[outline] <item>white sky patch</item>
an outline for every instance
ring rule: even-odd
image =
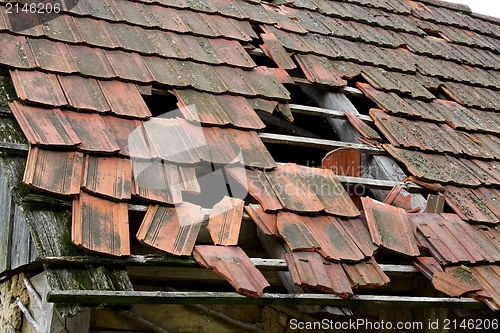
[[[500,17],[500,1],[496,0],[452,0],[454,1],[444,0],[448,2],[459,3],[464,4],[469,6],[473,12],[479,13],[492,16]]]

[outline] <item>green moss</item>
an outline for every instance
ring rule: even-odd
[[[7,142],[23,144],[28,144],[28,142],[20,127],[14,119],[8,118],[0,117],[0,142]]]
[[[17,98],[17,95],[12,81],[10,77],[7,77],[4,76],[0,77],[0,107],[7,108],[8,108],[8,103],[11,102]]]

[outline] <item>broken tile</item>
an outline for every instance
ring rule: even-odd
[[[145,216],[137,233],[136,238],[142,243],[146,245],[178,256],[182,255],[189,256],[192,252],[204,218],[204,214],[200,206],[189,203],[183,203],[174,207],[167,207],[155,205],[150,206]]]
[[[409,256],[417,256],[420,254],[415,237],[410,226],[410,222],[406,213],[403,209],[388,205],[374,200],[365,196],[362,200],[367,222],[373,242],[377,245],[395,252]]]
[[[270,213],[266,213],[263,209],[261,205],[250,204],[245,207],[245,211],[252,219],[263,233],[267,235],[279,236],[279,232],[277,228],[277,215]]]
[[[295,284],[310,287],[345,298],[351,297],[353,293],[351,286],[346,274],[342,268],[341,264],[337,263],[325,262],[323,258],[318,254],[314,252],[287,252],[285,257],[289,270],[291,276]]]
[[[265,55],[272,59],[278,66],[287,70],[293,69],[297,67],[291,58],[285,50],[281,43],[274,34],[270,33],[264,33],[260,35],[263,42],[260,46]]]
[[[200,186],[198,180],[196,173],[196,169],[193,167],[179,166],[178,168],[182,187],[182,191],[193,194],[200,194],[201,192]]]
[[[324,57],[321,57],[311,54],[306,55],[303,54],[299,55],[295,55],[295,59],[304,73],[307,79],[313,82],[318,84],[323,85],[330,87],[339,87],[346,86],[347,82],[343,80],[339,73],[333,65],[330,60]]]
[[[135,191],[135,195],[140,198],[145,200],[162,204],[178,204],[182,202],[182,193],[181,195],[182,183],[178,170],[176,166],[171,164],[166,164],[156,160],[146,161],[134,160],[132,165],[134,175]]]
[[[79,197],[73,200],[73,212],[72,239],[75,244],[86,251],[116,256],[126,256],[130,255],[129,225],[128,220],[128,204],[124,202],[118,203],[92,196],[82,191]]]
[[[111,112],[119,116],[138,118],[146,118],[151,117],[151,113],[140,93],[140,92],[135,84],[113,80],[111,81],[98,81],[104,95],[111,109]]]
[[[373,258],[369,260],[358,263],[352,264],[347,264],[343,263],[342,266],[348,277],[351,283],[352,288],[360,289],[365,288],[372,288],[381,287],[387,285],[390,281],[389,277],[388,277]]]
[[[246,254],[240,247],[232,246],[209,246],[198,245],[194,247],[193,255],[198,264],[204,267],[209,268],[217,274],[225,278],[238,292],[247,296],[256,298],[262,296],[264,288],[269,287],[269,284],[261,273]]]
[[[481,286],[468,269],[464,267],[457,267],[457,268],[444,272],[437,272],[433,275],[432,279],[432,283],[435,288],[440,291],[452,297],[461,297],[465,294],[469,292],[478,291],[483,290]]]
[[[215,245],[225,245],[223,246],[237,245],[242,220],[244,201],[239,199],[225,196],[223,199],[212,208],[207,228]]]

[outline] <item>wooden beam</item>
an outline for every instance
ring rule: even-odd
[[[252,298],[233,292],[172,292],[150,291],[106,291],[84,290],[51,290],[47,296],[47,301],[57,303],[98,304],[106,303],[111,304],[227,304],[282,305],[316,305],[366,307],[420,308],[456,308],[485,309],[487,305],[476,300],[468,298],[422,297],[417,297],[374,295],[355,295],[351,298],[346,299],[330,294],[285,294],[265,293],[259,298]]]
[[[358,177],[346,176],[342,176],[338,175],[337,178],[342,184],[347,185],[362,185],[369,189],[384,190],[390,191],[394,186],[400,186],[412,193],[419,193],[427,191],[425,188],[418,185],[412,182],[401,182],[386,180],[374,179]]]
[[[350,148],[359,149],[363,153],[374,155],[385,155],[388,153],[383,149],[363,144],[349,143],[338,141],[319,139],[301,137],[268,133],[259,133],[259,136],[264,143],[284,144],[286,145],[301,146],[315,148],[326,149],[330,150],[338,148]]]
[[[165,267],[174,267],[197,268],[201,267],[190,257],[179,257],[166,255],[162,256],[158,255],[133,255],[123,258],[115,258],[96,256],[73,256],[51,257],[38,258],[37,262],[53,266],[87,265],[130,266]],[[257,268],[264,271],[288,271],[287,263],[282,259],[250,258]],[[414,275],[420,273],[412,265],[401,265],[379,264],[383,271],[389,275]]]
[[[258,111],[257,110],[257,114],[264,123],[267,129],[277,132],[304,137],[315,138],[319,138],[321,137],[293,123],[291,123],[281,118],[275,116],[266,112]]]
[[[0,142],[0,151],[9,153],[14,154],[23,155],[27,155],[29,149],[29,145],[27,144],[23,144],[7,142]]]
[[[345,116],[343,111],[340,111],[322,108],[295,104],[290,104],[290,108],[293,113],[297,113],[302,114],[327,118],[332,118],[336,119],[347,120],[346,116]],[[373,123],[373,119],[370,116],[358,114],[357,117],[362,120],[369,123]]]

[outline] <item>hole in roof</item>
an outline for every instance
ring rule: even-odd
[[[438,99],[451,101],[455,101],[454,99],[443,90],[441,86],[436,90],[432,91],[433,90],[428,90]]]
[[[153,117],[163,116],[167,116],[169,111],[172,111],[178,109],[177,102],[178,102],[176,97],[165,90],[162,90],[161,94],[154,94],[150,96],[143,96],[146,103]]]
[[[436,38],[441,40],[445,40],[441,34],[441,32],[439,31],[434,30],[430,29],[424,29],[426,28],[422,29],[425,31],[428,37],[431,37]]]
[[[205,208],[210,209],[219,202],[226,196],[237,198],[243,200],[247,197],[247,190],[241,185],[227,174],[224,167],[228,165],[220,165],[212,163],[204,163],[203,165],[196,168],[196,177],[200,187],[200,194],[195,194],[187,192],[182,192],[183,201],[193,203]]]

